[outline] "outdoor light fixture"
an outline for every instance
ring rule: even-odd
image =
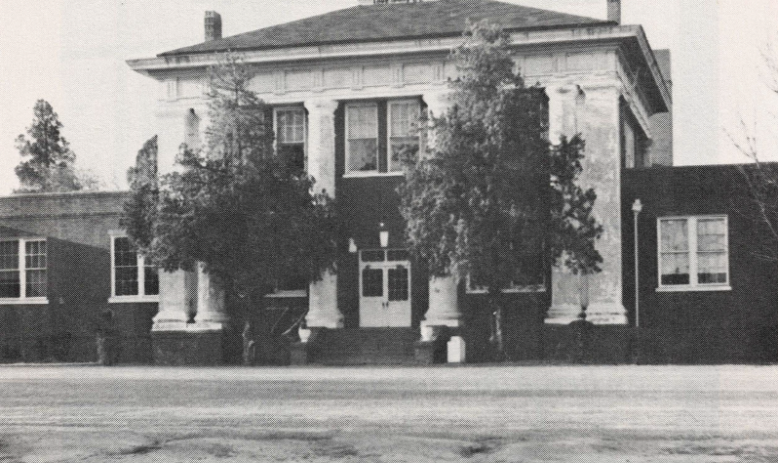
[[[389,232],[384,223],[385,222],[381,222],[379,225],[379,237],[380,245],[383,249],[384,248],[388,247],[389,237]]]
[[[354,240],[354,238],[349,238],[349,252],[353,254],[356,253],[357,253],[358,249]]]

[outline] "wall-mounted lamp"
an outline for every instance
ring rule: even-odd
[[[389,239],[389,232],[384,223],[385,222],[381,222],[379,225],[379,237],[380,245],[383,249],[384,248],[388,247]]]
[[[354,238],[349,238],[349,252],[353,254],[356,253],[357,253],[358,249],[354,240]]]
[[[636,199],[632,205],[632,209],[634,216],[634,266],[635,288],[635,295],[634,293],[635,301],[635,326],[639,328],[639,263],[638,240],[638,215],[642,210],[643,206],[640,199]]]

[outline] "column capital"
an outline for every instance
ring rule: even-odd
[[[320,113],[333,114],[337,108],[339,103],[337,100],[323,99],[312,99],[304,101],[304,107],[311,113],[315,112]]]
[[[559,97],[566,97],[573,98],[579,93],[580,89],[578,85],[570,83],[553,83],[547,85],[544,87],[546,95],[551,99]]]
[[[423,94],[423,99],[426,104],[428,109],[434,116],[439,117],[445,113],[453,104],[451,100],[452,95],[450,91],[436,91]]]

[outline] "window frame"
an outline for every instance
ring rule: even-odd
[[[275,153],[279,153],[279,147],[281,146],[279,133],[279,118],[278,113],[280,112],[293,110],[296,111],[301,111],[303,116],[303,162],[304,172],[308,172],[308,115],[304,105],[281,105],[273,107],[273,122],[274,144],[274,149]]]
[[[731,291],[731,267],[729,237],[729,227],[728,214],[708,214],[698,215],[664,216],[657,218],[657,285],[656,292],[665,292],[704,291]],[[722,283],[699,283],[698,271],[699,267],[698,256],[699,252],[698,243],[699,239],[697,225],[700,220],[709,220],[712,219],[724,219],[724,251],[726,258],[726,281]],[[689,258],[689,284],[681,285],[670,285],[662,283],[662,221],[685,220],[687,225],[688,254]]]
[[[417,120],[421,120],[422,110],[422,105],[418,99],[410,98],[406,98],[402,99],[395,99],[387,100],[386,111],[387,112],[386,121],[387,128],[386,139],[387,172],[384,174],[404,175],[401,165],[399,170],[392,170],[392,152],[392,106],[395,105],[412,103],[416,104],[417,110]],[[419,151],[421,150],[421,135],[420,133],[416,135],[418,141]],[[379,157],[380,155],[380,148],[379,150]]]
[[[391,170],[391,107],[393,104],[408,103],[416,103],[418,106],[418,112],[420,119],[424,108],[421,99],[415,96],[401,96],[396,98],[383,98],[367,100],[362,100],[346,102],[344,106],[344,129],[343,131],[345,151],[344,156],[344,169],[343,178],[386,177],[393,177],[404,176],[403,170]],[[376,117],[377,169],[369,171],[349,171],[349,136],[348,132],[349,124],[349,107],[356,106],[372,106],[376,108]],[[385,103],[386,123],[385,134],[381,133],[380,117],[381,109],[379,103]],[[382,156],[386,156],[386,164],[387,172],[381,172],[380,169]],[[381,139],[385,140],[386,145],[383,154],[381,148]],[[419,134],[419,149],[420,153],[422,149],[421,142],[421,134]]]
[[[0,238],[0,242],[17,242],[19,263],[17,269],[13,269],[19,273],[20,280],[20,296],[17,298],[10,298],[0,297],[0,305],[20,305],[25,304],[29,305],[48,304],[48,297],[49,257],[48,241],[46,238],[26,237],[10,237],[8,238]],[[46,242],[46,265],[44,269],[46,277],[46,296],[27,297],[27,284],[26,245],[29,242]],[[34,270],[41,270],[39,267]],[[6,271],[12,271],[12,269]]]
[[[540,293],[545,293],[547,290],[546,278],[544,276],[542,283],[529,285],[523,285],[513,284],[508,288],[501,289],[502,294]],[[488,289],[482,286],[472,286],[470,275],[468,274],[465,281],[466,287],[466,294],[479,295],[488,294]]]
[[[344,165],[344,177],[368,177],[386,175],[387,173],[380,173],[380,137],[379,114],[379,108],[378,101],[359,101],[346,103],[344,109],[344,138],[345,142]],[[349,124],[349,109],[353,107],[371,107],[375,109],[376,121],[375,119],[376,133],[375,137],[376,145],[376,170],[363,171],[357,170],[353,171],[349,171],[350,149]]]
[[[116,295],[116,276],[115,253],[115,239],[128,238],[127,234],[123,232],[109,232],[110,240],[110,271],[111,291],[108,303],[124,303],[153,302],[158,303],[160,300],[160,295],[145,295],[145,258],[139,253],[137,253],[138,289],[138,295]]]

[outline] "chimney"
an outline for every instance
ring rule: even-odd
[[[607,19],[621,25],[621,0],[607,0]]]
[[[206,11],[205,14],[204,26],[205,34],[205,41],[207,42],[220,39],[222,38],[222,23],[220,14],[214,11]]]

